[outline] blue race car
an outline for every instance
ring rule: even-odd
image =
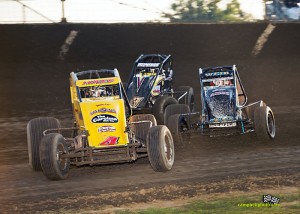
[[[167,124],[174,137],[175,141],[181,141],[183,136],[189,136],[193,131],[204,135],[215,136],[220,136],[236,134],[243,134],[256,131],[255,132],[260,140],[275,139],[275,121],[274,114],[269,106],[266,105],[262,100],[248,104],[247,103],[247,97],[245,91],[238,73],[237,67],[234,65],[232,66],[210,67],[209,68],[199,69],[199,73],[201,89],[201,93],[202,111],[193,113],[184,113],[180,112],[181,107],[174,105],[166,108],[166,112],[168,115],[168,120]],[[173,112],[171,114],[167,112]]]

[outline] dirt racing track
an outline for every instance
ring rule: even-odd
[[[300,24],[292,23],[279,23],[272,25],[264,22],[251,24],[170,24],[86,25],[82,24],[24,25],[0,25],[0,94],[1,100],[0,125],[0,213],[28,213],[50,211],[58,212],[62,209],[101,209],[105,206],[111,205],[117,207],[128,204],[161,200],[173,200],[209,194],[215,192],[248,191],[251,185],[259,189],[267,188],[271,190],[280,187],[297,187],[299,192],[300,174],[300,94],[300,60]],[[87,167],[71,168],[69,179],[61,181],[50,181],[40,172],[33,172],[28,165],[26,134],[26,125],[29,120],[39,116],[53,116],[61,120],[63,125],[70,127],[72,120],[68,81],[70,71],[99,68],[119,68],[122,80],[126,81],[134,61],[141,53],[157,53],[172,54],[174,63],[175,85],[191,85],[196,93],[196,111],[200,111],[198,68],[203,67],[236,64],[250,102],[262,99],[273,109],[276,121],[276,139],[271,142],[258,142],[253,134],[223,138],[209,138],[194,136],[190,142],[176,150],[175,163],[174,167],[169,173],[155,173],[145,159],[134,163]],[[268,181],[247,183],[249,177]]]

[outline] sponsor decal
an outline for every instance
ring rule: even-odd
[[[226,127],[235,127],[236,126],[236,122],[231,122],[233,123],[226,123],[212,124],[209,125],[209,128]]]
[[[231,94],[227,91],[216,91],[218,92],[214,92],[209,96],[212,97],[219,95],[225,95],[229,96]]]
[[[95,80],[84,81],[83,84],[83,85],[87,85],[98,84],[110,83],[114,81],[114,79],[97,79]]]
[[[112,126],[103,126],[98,128],[98,132],[115,132],[116,130],[116,128]]]
[[[102,109],[95,110],[91,112],[90,113],[91,116],[97,113],[116,113],[116,110],[114,109],[104,108],[100,108]]]
[[[229,75],[231,73],[227,72],[214,72],[210,73],[205,73],[205,75],[206,77],[217,76]]]
[[[160,91],[160,85],[157,85],[153,87],[152,92],[155,93],[160,93],[161,89]]]
[[[118,121],[118,120],[115,116],[104,114],[100,114],[102,115],[97,115],[94,117],[93,117],[91,121],[94,123],[117,123]]]
[[[232,81],[229,79],[224,78],[222,79],[214,79],[211,83],[210,81],[210,86],[229,86],[233,85]]]
[[[106,106],[111,105],[106,103],[102,103],[100,104],[95,105],[98,107],[101,106]]]
[[[161,63],[138,63],[137,67],[158,67],[160,64]]]
[[[100,145],[114,145],[118,144],[118,142],[119,138],[114,136],[109,136],[111,137],[105,138],[107,139],[99,144]]]

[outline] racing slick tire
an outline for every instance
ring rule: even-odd
[[[136,138],[145,142],[146,144],[147,135],[149,131],[149,130],[152,126],[156,126],[157,124],[156,118],[151,114],[136,114],[138,115],[134,115],[130,118],[129,122],[149,121],[151,121],[152,125],[148,122],[144,122],[135,124],[134,123],[130,126],[135,134]]]
[[[157,98],[153,106],[152,112],[155,117],[157,121],[157,124],[162,125],[166,124],[165,123],[164,118],[164,113],[167,106],[174,104],[178,104],[178,102],[175,98],[168,96],[162,96],[158,98]]]
[[[178,114],[185,114],[190,113],[190,109],[188,105],[184,104],[172,104],[174,105],[170,105],[166,107],[164,114],[164,124],[167,124],[168,119],[171,115]]]
[[[167,126],[169,129],[172,135],[175,147],[176,146],[183,146],[183,142],[185,141],[189,141],[190,139],[190,134],[184,132],[190,129],[190,125],[189,122],[185,116],[180,114],[174,114],[169,117],[167,122]]]
[[[184,92],[188,92],[187,97],[184,97],[177,102],[180,104],[186,104],[190,107],[190,111],[193,112],[194,110],[194,91],[192,87],[188,86],[179,86],[177,90],[180,93],[176,95],[177,100],[180,96],[182,96]]]
[[[171,170],[173,166],[174,162],[174,155],[175,155],[173,139],[171,133],[167,127],[163,125],[157,125],[159,126],[155,126],[151,127],[147,136],[147,148],[148,158],[151,165],[154,171],[158,171],[162,172]]]
[[[255,109],[254,116],[254,126],[255,132],[259,140],[271,140],[275,138],[275,120],[274,115],[270,107],[268,106],[262,106]]]
[[[68,158],[61,158],[60,156],[63,154],[68,154],[68,148],[66,143],[65,140],[61,134],[57,133],[50,133],[43,137],[41,143],[39,153],[40,151],[41,166],[44,174],[48,179],[53,180],[62,180],[67,178],[69,173],[70,163],[70,159]]]
[[[42,170],[40,162],[39,149],[41,141],[43,137],[43,132],[48,129],[53,129],[62,127],[61,126],[59,120],[55,118],[51,117],[41,117],[30,120],[27,125],[27,140],[28,148],[29,164],[31,168],[35,171],[40,171]]]

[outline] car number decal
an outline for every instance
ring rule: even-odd
[[[100,145],[114,145],[118,144],[118,142],[119,138],[114,136],[109,136],[111,137],[105,138],[107,139],[99,144]]]

